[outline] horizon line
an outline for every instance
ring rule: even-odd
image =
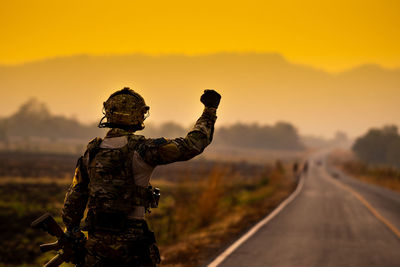
[[[282,54],[277,52],[266,52],[250,51],[246,52],[240,51],[220,51],[222,52],[200,53],[162,53],[164,52],[156,53],[137,52],[129,53],[80,53],[68,55],[61,55],[48,57],[44,57],[25,61],[20,60],[12,62],[2,62],[0,59],[0,67],[17,67],[49,61],[78,57],[98,58],[103,57],[112,57],[135,56],[140,56],[156,58],[159,57],[178,56],[191,58],[200,57],[222,55],[263,55],[276,56],[281,58],[288,63],[313,69],[317,71],[320,71],[334,75],[344,73],[368,66],[376,67],[388,71],[400,71],[400,66],[390,67],[374,62],[366,62],[343,68],[336,70],[334,70],[312,64],[290,60]]]

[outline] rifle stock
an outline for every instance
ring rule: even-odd
[[[51,251],[52,250],[56,251],[60,251],[56,256],[51,259],[48,263],[43,266],[48,267],[56,267],[63,263],[63,262],[76,261],[78,266],[83,266],[86,250],[84,246],[86,239],[81,232],[82,238],[80,239],[74,239],[66,235],[61,228],[54,219],[49,213],[46,213],[31,223],[31,227],[43,230],[53,236],[57,237],[58,240],[56,242],[45,244],[40,245],[40,250],[43,252]]]
[[[54,219],[49,213],[46,213],[40,217],[33,222],[31,223],[31,227],[35,228],[36,229],[41,229],[47,232],[51,235],[56,237],[59,238],[63,237],[65,235],[62,229],[61,228]]]
[[[44,244],[40,245],[40,249],[42,253],[47,252],[53,250],[57,251],[61,249],[62,247],[59,243],[59,241],[56,241],[56,242]]]
[[[56,256],[52,258],[49,262],[44,265],[44,267],[57,267],[63,263],[64,262],[65,262],[64,254],[57,254]]]

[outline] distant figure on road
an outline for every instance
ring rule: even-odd
[[[149,230],[145,217],[147,211],[158,206],[159,190],[150,186],[150,177],[155,167],[159,165],[188,160],[201,153],[212,141],[217,110],[221,97],[215,90],[205,90],[200,100],[205,106],[203,113],[185,138],[177,138],[169,140],[164,138],[150,139],[134,133],[144,128],[144,121],[148,115],[149,108],[142,97],[134,91],[127,87],[112,94],[104,104],[104,116],[98,126],[111,128],[103,139],[97,138],[90,141],[84,154],[78,160],[73,181],[66,195],[62,212],[62,218],[67,230],[67,235],[72,237],[81,235],[80,223],[87,205],[88,209],[84,229],[88,231],[88,239],[86,243],[87,252],[85,266],[155,266],[160,263],[160,257],[153,232]]]
[[[303,166],[303,173],[306,175],[308,171],[308,161],[306,161]]]
[[[296,161],[293,165],[293,171],[294,175],[296,175],[298,171],[298,167],[299,167],[297,162]]]

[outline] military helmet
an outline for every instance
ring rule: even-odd
[[[119,128],[127,130],[140,130],[144,129],[144,120],[148,117],[149,113],[149,106],[147,106],[142,96],[141,96],[133,90],[128,87],[124,87],[124,88],[120,90],[113,93],[103,104],[103,112],[105,116],[100,120],[99,127],[102,128],[106,127],[113,128]],[[108,122],[102,122],[106,118]]]

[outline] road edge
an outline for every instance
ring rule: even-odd
[[[386,218],[378,212],[378,210],[373,207],[373,205],[364,198],[361,193],[358,192],[349,185],[348,185],[341,181],[333,179],[328,169],[326,167],[325,170],[326,173],[329,178],[326,178],[328,181],[335,185],[343,190],[348,192],[361,202],[361,204],[365,206],[373,216],[386,226],[390,232],[391,231],[400,241],[400,230],[395,226]],[[334,167],[326,166],[330,169],[337,169]]]
[[[300,178],[297,186],[294,192],[289,196],[281,203],[270,213],[255,225],[242,236],[215,258],[212,262],[207,265],[207,267],[216,267],[220,264],[239,247],[258,231],[258,230],[269,222],[285,208],[289,204],[298,196],[302,189],[304,185],[305,180],[304,175],[300,175]]]

